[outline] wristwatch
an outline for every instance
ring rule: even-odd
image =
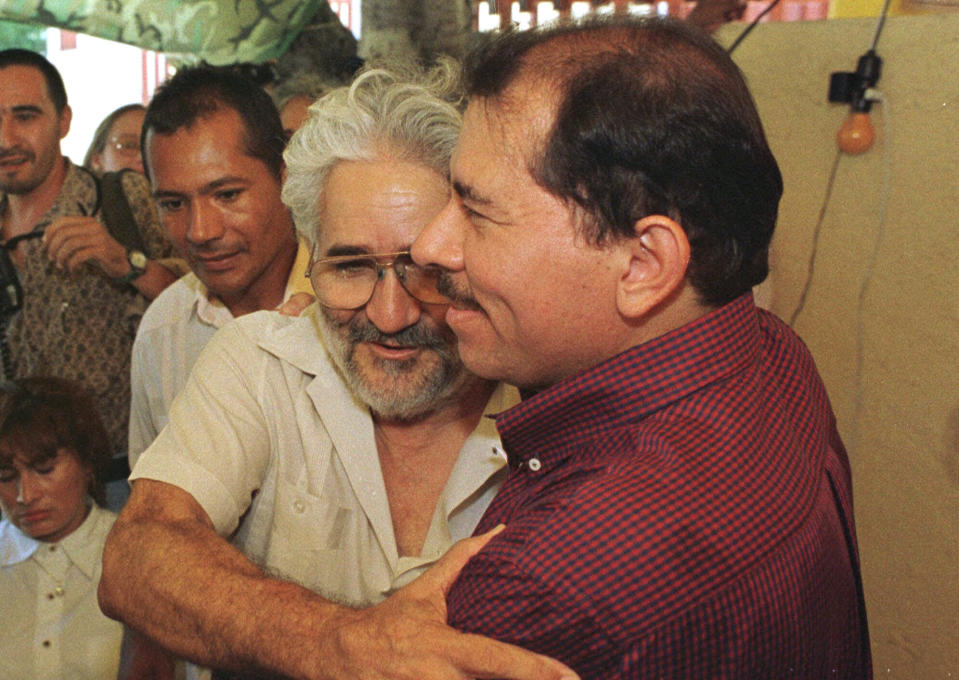
[[[130,271],[118,280],[125,284],[129,284],[145,273],[148,261],[146,255],[141,251],[132,249],[127,252],[127,259],[131,267]]]

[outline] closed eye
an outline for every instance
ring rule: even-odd
[[[224,190],[217,191],[215,195],[217,199],[226,202],[230,202],[236,199],[242,193],[243,189],[226,189]]]
[[[362,274],[375,269],[375,262],[367,258],[358,258],[358,259],[335,262],[333,268],[338,274],[346,276],[351,275]]]
[[[179,210],[183,205],[183,200],[175,198],[165,198],[157,200],[157,205],[160,210],[168,212]]]

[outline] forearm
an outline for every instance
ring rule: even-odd
[[[101,606],[108,615],[119,618],[178,655],[206,666],[257,672],[280,673],[292,677],[319,677],[318,643],[334,620],[350,618],[351,610],[329,602],[296,585],[267,577],[245,556],[214,533],[211,526],[187,514],[171,517],[169,512],[158,510],[152,519],[149,504],[139,503],[140,511],[120,515],[105,548],[100,592]],[[143,482],[134,484],[134,495]]]
[[[492,534],[459,542],[427,572],[374,608],[354,609],[334,604],[295,584],[267,577],[249,560],[215,533],[208,516],[189,494],[171,485],[143,479],[135,481],[133,493],[106,541],[100,590],[101,608],[176,654],[205,666],[311,680],[342,680],[507,678],[514,680],[576,680],[575,674],[550,659],[493,640],[460,633],[446,626],[445,594],[465,562],[486,544]]]

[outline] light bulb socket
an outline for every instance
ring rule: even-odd
[[[831,74],[828,101],[836,103],[850,103],[852,111],[866,113],[871,110],[873,100],[866,96],[866,91],[875,86],[881,76],[882,60],[873,50],[869,50],[858,59],[856,72],[836,72]]]

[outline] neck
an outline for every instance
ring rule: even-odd
[[[476,427],[495,384],[471,376],[470,382],[457,394],[456,401],[412,422],[397,422],[374,417],[374,431],[380,465],[390,509],[398,553],[402,555],[420,555],[429,531],[436,507],[466,439]]]
[[[381,456],[425,456],[449,449],[439,444],[444,443],[457,452],[467,437],[473,432],[484,412],[489,399],[496,387],[496,383],[473,377],[448,403],[417,419],[410,421],[389,420],[373,414],[374,433]]]
[[[643,317],[628,324],[629,331],[626,336],[626,340],[612,355],[649,341],[678,329],[712,312],[715,308],[701,302],[699,294],[688,281],[684,281],[667,299],[646,313]]]
[[[256,311],[277,309],[282,302],[291,271],[297,255],[298,244],[294,237],[288,245],[280,250],[275,258],[269,264],[266,269],[248,288],[236,295],[227,297],[219,296],[234,317],[239,317]]]
[[[50,210],[55,203],[64,182],[67,171],[66,159],[61,157],[60,161],[56,163],[51,171],[41,184],[24,194],[6,194],[7,204],[6,210],[2,216],[2,234],[4,240],[31,231],[45,214]]]

